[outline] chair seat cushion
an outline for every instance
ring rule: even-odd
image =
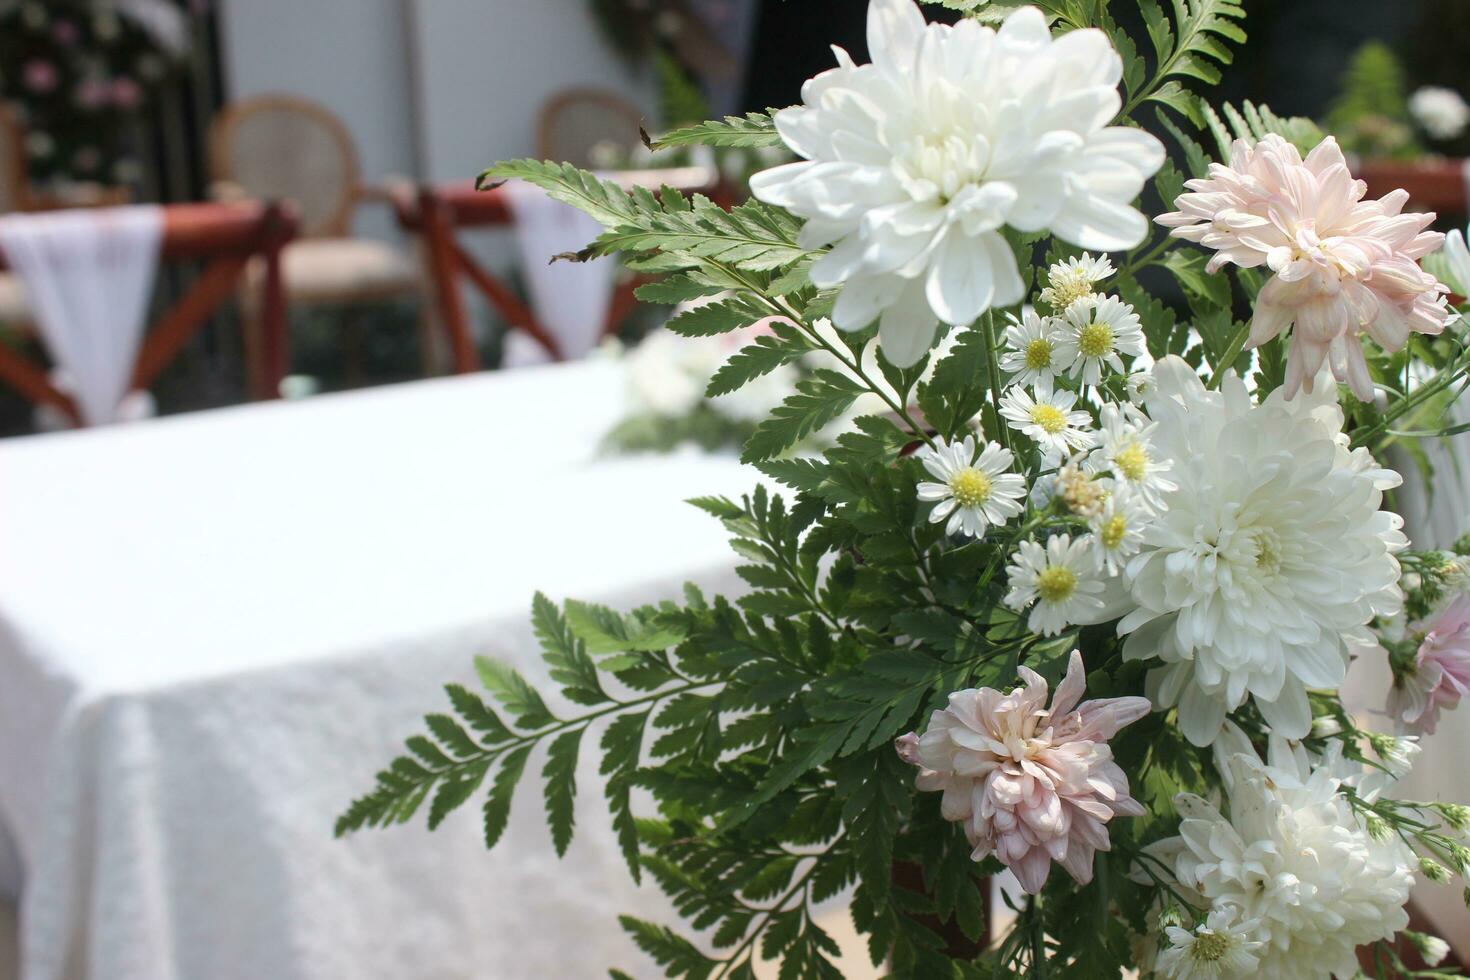
[[[419,270],[404,251],[382,241],[352,238],[301,239],[286,246],[282,255],[282,268],[288,301],[309,303],[326,302],[342,302],[415,292],[420,288]],[[263,276],[263,266],[252,269],[252,277]]]
[[[0,271],[0,324],[15,325],[29,322],[33,315],[24,285],[17,275]]]

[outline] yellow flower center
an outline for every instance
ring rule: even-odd
[[[956,501],[963,507],[974,507],[984,503],[990,497],[992,490],[992,481],[988,475],[970,466],[956,474],[950,481],[950,489]]]
[[[1118,548],[1122,543],[1127,531],[1127,524],[1126,517],[1120,513],[1106,520],[1102,525],[1100,538],[1104,546],[1110,550]]]
[[[1063,311],[1075,301],[1092,295],[1092,282],[1078,273],[1069,271],[1060,274],[1049,279],[1050,304],[1054,311],[1059,312]],[[1042,300],[1048,300],[1045,295]]]
[[[1065,566],[1048,566],[1037,575],[1037,589],[1042,601],[1054,603],[1063,601],[1071,596],[1077,586],[1077,575]]]
[[[1030,341],[1025,350],[1025,366],[1031,370],[1041,370],[1050,367],[1053,354],[1053,344],[1045,338],[1037,338]]]
[[[1066,418],[1063,412],[1054,406],[1045,403],[1035,405],[1032,409],[1030,415],[1032,422],[1040,427],[1048,434],[1054,435],[1066,428]]]
[[[1223,959],[1229,950],[1230,944],[1228,937],[1212,932],[1204,932],[1196,936],[1190,947],[1190,954],[1192,958],[1198,961],[1213,963]]]
[[[1148,454],[1138,442],[1132,442],[1114,454],[1114,464],[1127,480],[1134,482],[1139,482],[1145,478],[1150,460]]]
[[[1113,343],[1113,331],[1106,323],[1091,322],[1079,332],[1078,343],[1080,353],[1087,358],[1097,358],[1104,357],[1112,351]]]

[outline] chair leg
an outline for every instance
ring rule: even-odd
[[[245,363],[247,390],[251,399],[260,399],[267,386],[267,369],[265,364],[261,305],[248,287],[242,287],[238,292],[237,304],[240,318],[242,349]]]

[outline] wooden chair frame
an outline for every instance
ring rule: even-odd
[[[286,111],[306,116],[327,130],[336,144],[345,164],[346,180],[336,207],[318,227],[301,230],[302,237],[345,237],[349,235],[351,217],[357,206],[370,196],[364,191],[360,159],[355,142],[348,128],[334,112],[319,103],[293,95],[265,94],[244,99],[226,106],[211,123],[208,140],[209,163],[212,180],[234,183],[234,175],[230,150],[239,125],[260,111]]]
[[[295,215],[282,204],[212,204],[165,205],[161,259],[168,260],[199,258],[207,260],[203,271],[184,294],[152,325],[143,340],[129,387],[147,390],[209,316],[235,291],[248,262],[256,255],[265,257],[266,272],[262,283],[261,322],[267,371],[253,393],[259,399],[279,398],[279,385],[286,371],[285,297],[280,268],[280,251],[295,233]],[[54,387],[44,368],[6,346],[0,345],[0,383],[5,383],[34,403],[53,405],[79,426],[84,424],[73,398]],[[6,264],[0,253],[0,268]]]
[[[32,194],[27,176],[28,164],[24,145],[26,137],[25,130],[13,111],[0,103],[0,128],[3,132],[10,179],[6,192],[16,211],[30,210],[32,202]]]

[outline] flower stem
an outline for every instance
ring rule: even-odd
[[[996,426],[999,430],[1000,440],[1008,450],[1011,446],[1009,432],[1003,421],[1000,411],[1000,392],[1001,388],[997,356],[997,347],[994,328],[994,315],[992,310],[987,310],[983,318],[983,332],[986,350],[986,364],[989,383],[990,397]]]

